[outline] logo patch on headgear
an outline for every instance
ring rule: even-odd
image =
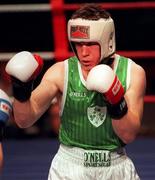
[[[82,26],[76,25],[78,26],[71,26],[71,29],[70,34],[71,38],[88,39],[89,39],[90,35],[90,27],[88,26]]]

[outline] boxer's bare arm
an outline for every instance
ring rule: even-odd
[[[127,143],[131,143],[136,137],[139,131],[141,124],[142,116],[143,114],[144,98],[146,86],[146,78],[145,74],[144,69],[135,63],[132,63],[131,80],[130,86],[128,90],[127,90],[125,94],[125,98],[127,102],[128,106],[128,112],[120,121],[114,120],[112,122],[113,127],[117,135],[127,144]]]
[[[2,143],[0,141],[0,173],[2,171],[3,163],[3,152]]]
[[[53,66],[49,68],[43,77],[40,84],[39,84],[37,88],[33,90],[31,96],[29,100],[24,102],[21,102],[15,99],[13,106],[14,108],[14,114],[15,120],[19,127],[24,128],[26,128],[30,126],[36,122],[41,116],[49,107],[53,98],[57,95],[59,94],[61,95],[63,89],[64,67],[64,62],[60,62],[53,65]]]

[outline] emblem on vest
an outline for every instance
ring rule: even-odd
[[[106,118],[107,110],[106,105],[105,107],[95,106],[93,107],[88,107],[87,110],[87,115],[89,120],[93,126],[98,127],[101,125],[102,125]]]

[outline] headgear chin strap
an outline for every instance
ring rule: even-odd
[[[98,20],[90,20],[79,18],[75,19],[70,19],[68,22],[68,37],[70,42],[97,42],[100,46],[101,50],[101,54],[100,61],[101,61],[115,53],[116,46],[115,43],[115,30],[114,23],[112,18],[104,19],[102,18]],[[71,45],[75,53],[76,53],[72,43],[71,44]]]

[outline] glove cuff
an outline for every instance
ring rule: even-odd
[[[26,82],[22,82],[19,80],[13,77],[12,80],[12,86],[13,94],[15,98],[16,99],[21,102],[25,102],[26,101],[30,98],[33,87],[33,81]]]
[[[107,107],[108,113],[110,114],[111,118],[118,120],[120,119],[127,113],[128,109],[126,101],[124,97],[122,97],[120,101],[116,104],[109,104],[108,102]]]

